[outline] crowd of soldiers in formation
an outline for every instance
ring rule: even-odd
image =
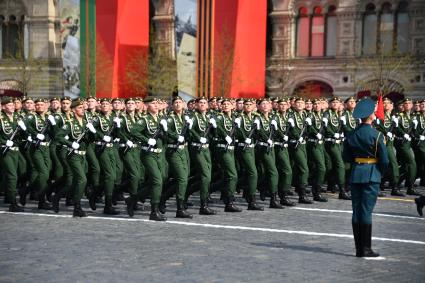
[[[297,194],[299,203],[327,202],[324,192],[338,193],[338,199],[350,200],[349,183],[351,166],[342,159],[343,141],[348,132],[353,131],[359,123],[352,115],[357,100],[352,96],[343,102],[337,97],[310,100],[299,97],[250,99],[207,98],[202,97],[186,102],[180,97],[173,97],[169,102],[149,96],[145,98],[112,99],[89,97],[85,99],[55,98],[49,100],[26,97],[22,99],[5,97],[2,101],[0,140],[1,189],[11,212],[22,212],[28,198],[38,202],[38,209],[60,211],[59,203],[63,197],[67,206],[74,206],[73,217],[83,217],[87,215],[81,206],[81,199],[85,194],[92,210],[103,204],[103,214],[114,215],[120,213],[113,207],[120,201],[124,201],[130,218],[143,202],[150,198],[151,207],[150,220],[165,221],[166,202],[175,195],[177,202],[176,218],[193,218],[187,209],[191,206],[190,195],[200,191],[200,215],[213,215],[217,212],[209,207],[211,193],[220,190],[225,212],[240,212],[241,208],[235,204],[235,194],[242,193],[248,204],[248,210],[265,210],[256,200],[257,191],[262,202],[269,198],[271,210],[296,205],[288,196]],[[390,162],[390,167],[382,183],[388,183],[392,195],[404,196],[402,183],[410,196],[419,194],[413,186],[417,178],[425,183],[425,100],[414,104],[408,97],[395,105],[390,99],[384,98],[385,120],[375,120],[375,127],[385,136]],[[130,197],[124,198],[123,193],[128,193]]]

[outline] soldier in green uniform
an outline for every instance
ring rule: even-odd
[[[47,115],[47,100],[43,99],[35,99],[35,114],[29,114],[26,118],[25,124],[27,125],[27,132],[31,137],[33,142],[31,144],[29,151],[34,168],[33,176],[31,178],[33,182],[30,186],[38,190],[38,208],[41,209],[50,210],[51,206],[46,201],[46,191],[48,188],[48,181],[51,168],[50,148],[49,148],[51,137],[53,134],[52,128],[56,123],[55,118],[51,115]]]
[[[168,130],[166,134],[167,145],[166,154],[166,158],[168,162],[170,178],[173,178],[173,183],[163,191],[161,199],[161,204],[165,206],[165,201],[175,193],[177,204],[176,218],[193,218],[192,214],[186,211],[184,203],[188,182],[190,166],[189,154],[187,146],[188,129],[193,125],[193,121],[189,117],[184,115],[184,102],[182,98],[178,96],[172,98],[172,111],[169,113],[167,121],[168,125]]]
[[[193,118],[193,125],[189,132],[189,151],[191,163],[191,169],[194,171],[193,174],[195,182],[189,185],[189,189],[186,194],[186,201],[192,193],[199,189],[200,191],[200,198],[201,204],[199,213],[202,215],[213,215],[217,213],[208,207],[208,203],[207,201],[211,179],[211,173],[212,167],[210,149],[211,132],[212,128],[217,126],[215,119],[207,115],[208,105],[207,99],[204,97],[200,97],[196,99],[196,109],[193,113],[192,120]]]
[[[288,148],[288,139],[289,141],[288,133],[289,129],[288,124],[288,116],[289,116],[287,111],[289,107],[288,101],[285,99],[278,99],[277,111],[274,117],[277,123],[277,129],[275,133],[274,140],[276,160],[276,167],[278,171],[278,192],[280,199],[280,204],[284,206],[292,206],[296,205],[288,197],[290,191],[292,178],[292,171]]]
[[[411,146],[412,138],[413,121],[413,117],[411,112],[413,104],[410,98],[405,98],[403,102],[403,106],[404,112],[399,113],[397,125],[395,128],[396,135],[395,140],[395,145],[397,152],[397,157],[399,161],[404,172],[405,184],[407,188],[407,194],[412,195],[416,195],[420,194],[413,188],[416,177],[417,171],[416,163],[413,151]]]
[[[296,190],[299,196],[299,203],[309,204],[313,203],[306,195],[306,189],[308,182],[309,171],[307,161],[306,143],[305,138],[307,124],[306,123],[306,114],[304,111],[304,101],[302,97],[297,97],[294,102],[293,112],[289,114],[288,121],[289,153],[293,163],[293,183],[295,184]]]
[[[417,177],[419,177],[422,184],[425,180],[425,99],[420,102],[420,110],[417,114],[413,121],[414,127],[412,133],[413,133],[412,148],[414,151],[418,170],[417,171]]]
[[[383,100],[384,112],[384,121],[379,120],[381,119],[376,119],[375,124],[376,129],[382,133],[386,138],[386,144],[389,161],[389,166],[387,172],[390,187],[392,196],[406,196],[399,190],[398,186],[400,173],[399,172],[399,167],[396,156],[396,151],[394,145],[394,139],[395,137],[394,132],[394,128],[397,123],[398,125],[398,119],[394,116],[392,116],[393,102],[389,98],[385,97]]]
[[[121,187],[123,172],[123,161],[119,153],[119,147],[121,142],[119,137],[115,137],[113,141],[114,147],[114,153],[116,164],[116,169],[115,184],[113,192],[113,205],[117,205],[117,201],[123,201],[124,199],[123,192]],[[115,118],[119,119],[123,110],[125,107],[121,98],[115,98],[111,100],[112,106],[112,115],[115,120]]]
[[[255,194],[257,189],[258,175],[255,159],[255,154],[254,145],[255,147],[254,134],[260,122],[255,123],[255,115],[254,111],[255,100],[249,99],[245,99],[243,103],[243,112],[240,113],[241,125],[236,131],[235,138],[237,141],[235,154],[240,166],[239,179],[243,178],[246,182],[247,185],[244,191],[244,196],[248,203],[248,210],[265,210],[262,206],[258,205],[255,198]]]
[[[313,109],[310,116],[306,118],[307,128],[306,141],[307,139],[307,154],[308,158],[311,162],[309,164],[309,170],[311,177],[313,200],[321,202],[326,202],[327,198],[321,195],[322,186],[324,182],[326,171],[324,150],[323,137],[323,131],[324,127],[322,119],[321,102],[319,99],[313,99]]]
[[[148,97],[144,100],[147,105],[147,115],[137,122],[140,124],[142,136],[141,143],[141,157],[148,179],[147,190],[151,192],[150,196],[151,208],[150,220],[161,221],[165,221],[167,218],[159,212],[159,206],[163,185],[163,169],[164,164],[161,155],[163,151],[164,140],[165,136],[163,132],[167,132],[168,125],[166,120],[161,120],[158,114],[158,99],[153,97]]]
[[[354,118],[362,119],[362,124],[347,136],[344,145],[344,160],[351,163],[352,167],[352,171],[349,179],[351,185],[353,214],[352,215],[352,224],[357,257],[376,257],[380,255],[371,249],[372,229],[372,212],[376,202],[381,180],[389,162],[383,135],[371,126],[375,118],[374,112],[375,110],[375,102],[370,99],[363,99],[357,105],[353,114]]]
[[[331,167],[326,169],[330,172],[328,172],[328,182],[332,183],[332,187],[334,183],[338,186],[339,192],[339,199],[347,200],[351,199],[344,189],[345,179],[345,166],[342,157],[341,143],[342,139],[341,134],[342,124],[338,110],[339,108],[340,100],[337,96],[330,99],[330,109],[324,112],[322,121],[323,120],[325,128],[324,133],[325,149],[329,156],[331,163]]]
[[[120,120],[112,115],[111,103],[109,99],[104,98],[100,100],[101,107],[101,111],[98,116],[93,118],[93,124],[96,130],[96,133],[94,139],[96,156],[99,161],[102,179],[102,184],[105,195],[105,204],[103,214],[114,215],[120,213],[114,209],[112,205],[112,196],[116,180],[116,166],[115,151],[113,141],[116,135],[116,129],[120,127]],[[93,205],[97,197],[102,192],[98,191],[94,191],[89,197],[90,205],[92,209],[97,208]]]
[[[266,185],[271,196],[269,208],[282,209],[282,205],[278,201],[277,197],[278,189],[278,172],[276,166],[276,160],[274,146],[274,133],[278,128],[277,123],[273,118],[271,113],[272,109],[270,99],[264,98],[259,100],[258,101],[258,109],[260,114],[258,118],[259,123],[255,138],[256,140],[256,150],[257,166],[263,170],[262,179],[262,183]]]
[[[26,132],[26,126],[17,113],[14,112],[15,106],[12,98],[8,97],[4,97],[1,101],[2,109],[0,116],[0,122],[1,126],[0,131],[0,162],[2,186],[5,190],[5,197],[10,201],[9,212],[22,212],[23,208],[18,205],[16,199],[18,178],[19,146],[19,131]]]

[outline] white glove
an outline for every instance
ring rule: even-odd
[[[283,139],[285,142],[288,141],[289,138],[286,134],[285,136],[284,134]]]
[[[27,141],[32,142],[33,141],[31,136],[28,136],[27,139]]]
[[[163,119],[163,120],[160,121],[161,126],[162,126],[164,131],[167,132],[168,130],[168,126],[167,121]]]
[[[238,127],[239,129],[241,126],[241,119],[242,118],[239,117],[235,118],[235,123]]]
[[[148,140],[148,145],[153,146],[155,146],[157,142],[156,141],[155,139],[151,138],[149,139]]]
[[[64,138],[65,140],[69,140],[69,136],[67,134]]]
[[[43,141],[45,139],[45,135],[44,134],[40,134],[40,133],[36,135],[36,138],[40,140],[41,141]]]
[[[207,140],[205,137],[201,137],[200,139],[200,143],[202,144],[206,144]]]
[[[14,143],[13,141],[9,140],[6,141],[6,146],[8,147],[12,147]]]
[[[106,135],[103,137],[103,141],[107,142],[107,143],[111,142],[111,137]]]
[[[134,147],[134,143],[130,140],[129,139],[126,143],[127,147],[132,148]]]
[[[92,123],[87,123],[86,127],[88,128],[90,132],[95,133],[96,133],[96,131]]]
[[[328,122],[328,118],[324,117],[322,120],[324,123],[327,128]]]
[[[51,115],[49,115],[47,119],[48,119],[51,124],[52,125],[56,125],[56,121],[54,117]]]
[[[412,121],[414,125],[414,129],[416,129],[418,124],[418,121],[415,119]]]
[[[120,142],[120,138],[116,138],[112,141],[115,143],[119,143]]]
[[[317,139],[320,139],[318,140],[322,139],[322,134],[318,133],[316,135]]]
[[[277,129],[277,123],[274,119],[273,121],[272,119],[271,124],[274,128],[276,131]]]
[[[179,135],[177,140],[179,143],[183,143],[185,140],[184,136]]]
[[[21,120],[19,120],[18,123],[17,123],[20,128],[24,131],[28,130],[27,129],[25,123]]]
[[[251,144],[252,141],[251,138],[246,138],[244,142],[246,144]]]
[[[225,139],[227,143],[227,144],[231,144],[233,140],[232,139],[230,136],[226,136]]]
[[[307,117],[305,121],[310,127],[312,125],[312,121],[310,117]]]
[[[209,122],[212,126],[213,128],[217,128],[217,124],[214,118],[210,118]]]
[[[335,139],[339,139],[340,138],[340,134],[339,133],[335,133],[334,136]]]
[[[270,139],[268,139],[267,142],[269,145],[273,145],[273,141]]]
[[[116,116],[113,120],[113,121],[116,125],[117,128],[120,128],[121,124],[121,119],[117,117]]]
[[[193,124],[193,120],[188,116],[185,116],[185,120],[188,125],[188,128],[191,129],[192,129]]]
[[[295,125],[294,119],[293,118],[289,118],[288,121],[288,122],[291,126],[292,127],[296,126]]]
[[[420,141],[424,141],[425,140],[425,136],[424,135],[420,135],[419,139]]]
[[[408,141],[412,140],[411,139],[411,138],[407,133],[403,135],[404,139],[406,139]]]
[[[301,137],[297,140],[301,143],[305,140],[303,139],[305,138]]]
[[[381,120],[380,119],[376,119],[376,124],[379,125],[381,124]]]
[[[346,117],[345,116],[341,116],[340,119],[343,123],[345,126],[346,124]]]
[[[385,135],[388,137],[391,139],[392,139],[394,135],[390,132],[389,132]]]
[[[71,146],[74,150],[78,150],[80,146],[80,144],[76,142],[73,142]]]
[[[394,123],[396,128],[397,127],[398,127],[399,122],[398,117],[394,116],[392,116],[392,120]]]
[[[344,133],[341,133],[340,136],[342,138],[345,136]]]
[[[258,131],[260,128],[260,122],[257,118],[256,120],[255,118],[254,123]]]

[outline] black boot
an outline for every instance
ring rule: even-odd
[[[313,199],[314,201],[323,202],[327,202],[328,200],[327,198],[321,195],[321,187],[319,186],[313,186],[312,190],[313,194]]]
[[[89,205],[91,210],[95,210],[97,209],[96,205],[97,199],[97,195],[96,190],[95,188],[91,194],[90,193],[88,200],[89,198]]]
[[[216,211],[209,208],[206,201],[202,200],[201,199],[201,204],[199,212],[200,215],[215,215],[216,213]]]
[[[167,219],[164,215],[159,212],[159,209],[158,204],[152,204],[151,207],[151,211],[150,215],[149,220],[160,221],[166,221]]]
[[[409,186],[406,193],[408,194],[406,195],[410,195],[421,196],[421,192],[420,194],[415,188],[414,190],[413,186]]]
[[[39,198],[38,205],[38,209],[47,210],[52,210],[52,208],[50,204],[46,203],[45,199],[45,195],[43,194],[44,195],[40,195]]]
[[[425,196],[421,196],[421,197],[415,199],[415,202],[417,207],[417,211],[420,216],[423,216],[423,208],[425,204]]]
[[[270,202],[269,208],[277,209],[281,209],[285,208],[277,201],[277,195],[276,193],[272,193],[271,197]]]
[[[57,213],[59,212],[59,205],[61,197],[60,192],[61,191],[57,191],[54,195],[52,201],[52,207],[54,212]]]
[[[339,186],[339,197],[337,198],[344,200],[351,200],[351,198],[346,191],[345,191],[343,186]]]
[[[127,198],[126,197],[125,201],[127,208],[127,212],[130,217],[133,217],[134,215],[135,202],[137,205],[137,196],[131,196]]]
[[[353,234],[355,243],[356,255],[356,257],[363,257],[364,253],[364,250],[362,244],[362,238],[360,224],[358,223],[352,223]]]
[[[186,211],[183,204],[183,200],[181,200],[177,199],[177,205],[176,218],[193,218],[193,215]]]
[[[167,213],[166,212],[166,201],[165,197],[161,197],[161,199],[159,205],[159,211],[163,214]]]
[[[66,198],[65,205],[68,206],[75,206],[74,202],[71,196],[70,195],[70,194],[66,196]]]
[[[305,190],[305,188],[301,187],[299,188],[298,188],[299,200],[298,202],[302,204],[313,204],[313,201],[309,199],[306,195]]]
[[[400,191],[400,189],[394,186],[391,189],[391,194],[392,196],[396,196],[405,197],[405,194],[404,193]]]
[[[19,198],[19,203],[23,206],[27,205],[26,204],[27,191],[27,187],[24,185],[18,190]]]
[[[110,197],[105,197],[105,204],[103,213],[109,215],[118,215],[119,213],[119,211],[116,211],[114,207],[112,205],[112,198]]]
[[[12,197],[11,199],[10,197],[11,203],[9,207],[9,212],[24,212],[24,211],[23,207],[22,207],[18,205],[15,197]]]
[[[83,211],[81,207],[81,203],[79,202],[74,202],[74,206],[73,217],[87,217],[87,214]]]
[[[263,211],[264,209],[263,207],[257,204],[255,199],[255,195],[251,195],[253,196],[248,197],[248,210],[250,210]]]
[[[225,204],[225,208],[224,211],[227,212],[242,212],[242,209],[237,206],[233,203],[234,197],[232,196],[230,197],[225,197],[223,200]]]
[[[363,249],[364,251],[363,257],[379,257],[379,253],[374,252],[371,248],[372,229],[372,225],[370,224],[361,224],[361,229]]]
[[[291,207],[296,205],[295,203],[291,201],[288,197],[288,192],[290,191],[286,191],[284,192],[279,194],[280,200],[280,204],[283,206],[287,206]]]

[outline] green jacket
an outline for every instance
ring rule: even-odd
[[[341,134],[341,126],[342,121],[340,121],[340,116],[338,112],[331,109],[329,109],[325,111],[323,115],[323,119],[327,119],[328,121],[327,126],[325,123],[324,134],[324,138],[335,138],[335,134]]]
[[[5,145],[7,140],[10,140],[13,133],[18,127],[18,121],[21,119],[18,114],[14,113],[13,114],[11,120],[2,110],[0,113],[0,122],[1,126],[0,131],[0,146],[4,146]],[[13,141],[15,143],[14,147],[19,142],[23,135],[23,133],[19,130],[18,134],[17,134],[13,140]]]
[[[167,122],[168,128],[166,135],[166,137],[167,143],[172,144],[177,144],[178,142],[178,138],[181,134],[182,136],[182,131],[185,127],[186,126],[186,134],[184,134],[185,141],[187,139],[188,135],[188,128],[187,128],[184,114],[179,115],[173,111],[171,111],[168,116]]]
[[[30,114],[26,116],[26,118],[25,123],[27,127],[27,131],[28,135],[30,135],[33,141],[36,141],[36,135],[42,132],[43,128],[45,128],[46,124],[49,123],[48,118],[49,115],[47,113],[43,115],[37,114],[39,113],[33,113],[35,114]],[[44,138],[43,142],[49,142],[55,134],[54,127],[55,126],[49,125],[47,132],[43,135],[45,135],[45,140]]]
[[[191,129],[189,131],[189,138],[191,142],[195,143],[199,143],[201,137],[205,137],[207,140],[207,144],[210,137],[211,139],[211,133],[206,136],[206,132],[209,126],[209,122],[210,116],[207,114],[203,115],[198,111],[194,111],[192,118],[193,120],[193,125]]]
[[[85,151],[92,138],[91,137],[91,133],[86,129],[87,121],[83,118],[80,124],[77,118],[73,117],[68,119],[63,127],[62,126],[64,135],[57,136],[57,142],[62,145],[65,145],[71,148],[73,142],[78,142],[77,140],[82,136],[83,138],[79,141],[80,146],[78,150],[81,151]]]
[[[121,125],[120,123],[120,128],[117,129],[116,132],[117,137],[119,138],[121,143],[127,143],[129,140],[134,143],[139,143],[145,140],[142,134],[142,126],[140,122],[139,124],[140,119],[135,112],[134,115],[130,115],[129,113],[125,113],[120,116]]]
[[[288,114],[288,121],[289,127],[288,134],[289,140],[298,140],[301,136],[303,129],[304,129],[304,135],[302,136],[305,136],[305,131],[307,130],[303,127],[306,127],[305,121],[306,117],[306,112],[304,111],[296,112],[298,111],[294,111]]]
[[[155,138],[157,142],[154,148],[162,148],[164,144],[165,135],[161,125],[161,123],[160,125],[161,119],[158,114],[157,116],[153,116],[153,115],[149,113],[146,115],[137,122],[140,126],[141,135],[137,141],[141,142],[142,146],[148,146],[148,140],[151,138]],[[155,137],[156,133],[158,135]]]

